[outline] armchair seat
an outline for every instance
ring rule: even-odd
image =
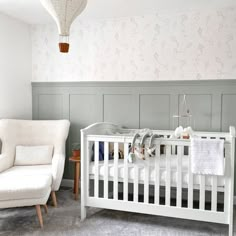
[[[52,177],[49,175],[43,175],[15,176],[13,173],[12,176],[8,175],[9,176],[0,176],[0,208],[15,207],[21,206],[22,203],[17,200],[25,199],[25,206],[27,206],[27,199],[31,200],[28,206],[32,205],[32,200],[36,200],[34,205],[42,205],[46,204],[46,202],[49,196],[51,191]],[[15,200],[14,202],[11,200]],[[4,205],[3,202],[1,202],[4,201]]]
[[[18,178],[22,176],[29,176],[42,175],[46,175],[51,177],[52,179],[52,165],[38,165],[34,166],[14,166],[8,169],[0,174],[0,180],[2,176],[3,177],[7,177],[12,178],[10,177]]]

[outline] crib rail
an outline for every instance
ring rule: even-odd
[[[156,148],[154,157],[149,157],[145,150],[145,160],[137,160],[132,163],[128,163],[128,158],[130,146],[132,139],[132,135],[121,135],[87,134],[82,132],[82,163],[81,200],[82,206],[89,206],[131,211],[166,216],[172,216],[182,218],[207,221],[232,225],[233,188],[234,180],[234,135],[229,133],[204,133],[200,132],[196,133],[202,138],[211,139],[224,139],[225,175],[221,177],[215,176],[196,175],[191,172],[191,144],[190,140],[181,140],[169,139],[170,131],[158,132],[164,137],[155,139],[153,142]],[[99,160],[100,146],[103,142],[104,160]],[[119,156],[120,149],[124,154],[123,158]],[[82,218],[86,216],[82,208]],[[147,147],[149,139],[143,144]],[[90,159],[93,151],[94,160]],[[137,139],[137,144],[141,141]]]

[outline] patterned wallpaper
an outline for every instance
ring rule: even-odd
[[[226,8],[218,10],[195,11],[184,13],[160,14],[143,16],[127,17],[115,19],[83,20],[79,19],[72,25],[70,38],[71,46],[69,54],[60,54],[58,48],[58,35],[56,25],[38,25],[32,26],[32,57],[33,63],[32,67],[33,81],[140,81],[171,80],[187,80],[236,79],[236,8]]]

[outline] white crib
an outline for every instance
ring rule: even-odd
[[[169,138],[173,131],[153,130],[153,132],[161,136],[153,142],[156,146],[156,153],[154,157],[150,157],[143,160],[138,160],[133,163],[129,163],[127,158],[134,133],[139,130],[123,129],[116,125],[109,123],[97,123],[81,130],[81,218],[83,221],[86,217],[86,207],[93,207],[110,209],[157,215],[210,222],[220,223],[229,225],[229,235],[233,235],[233,210],[234,188],[234,167],[235,145],[235,127],[230,127],[230,133],[214,132],[194,132],[198,137],[209,139],[225,139],[225,176],[196,175],[191,173],[190,146],[190,140],[182,139],[171,139]],[[99,142],[103,142],[104,146],[104,161],[99,161]],[[124,159],[119,159],[119,151],[121,148],[124,152]],[[109,160],[109,152],[113,149],[114,158]],[[92,152],[92,148],[94,153],[94,161],[91,160]],[[145,145],[150,141],[147,139]]]

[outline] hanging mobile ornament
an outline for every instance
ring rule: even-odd
[[[187,101],[186,97],[187,97],[184,93],[183,98],[183,100],[181,104],[179,106],[179,113],[177,115],[173,115],[173,123],[175,118],[179,119],[178,120],[178,124],[179,123],[178,125],[182,125],[184,127],[186,127],[191,126],[192,120],[192,113],[191,115],[190,110],[187,105]],[[172,124],[174,125],[174,123]]]

